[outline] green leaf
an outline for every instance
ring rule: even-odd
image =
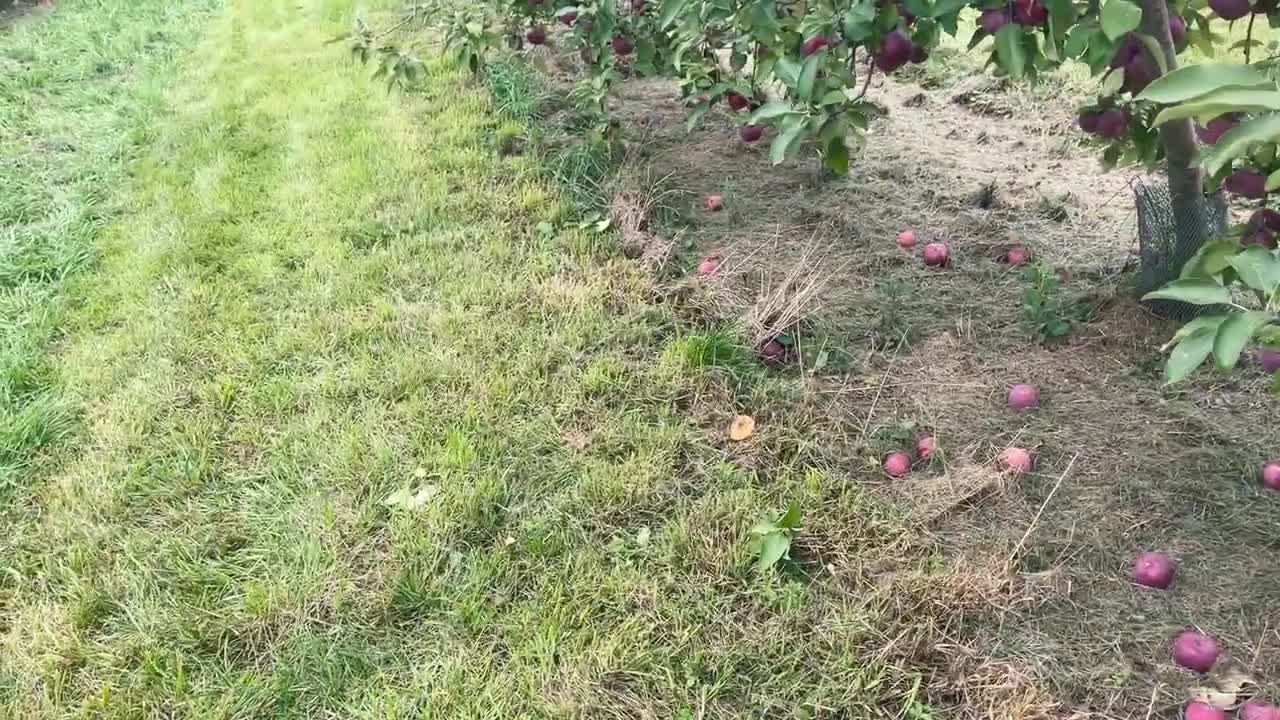
[[[1255,112],[1280,110],[1280,91],[1272,89],[1222,88],[1191,100],[1163,109],[1157,116],[1153,124],[1157,126],[1168,121],[1192,117],[1209,119],[1231,112]]]
[[[847,175],[849,164],[849,153],[845,137],[832,137],[828,142],[824,160],[826,167],[834,173],[841,176]]]
[[[1171,282],[1158,290],[1150,292],[1143,296],[1142,300],[1147,301],[1159,299],[1175,300],[1197,305],[1205,305],[1228,304],[1231,299],[1229,289],[1210,280],[1180,279]]]
[[[849,99],[848,97],[843,91],[838,89],[826,91],[819,104],[823,106],[828,105],[842,103]]]
[[[1136,29],[1140,23],[1142,12],[1138,6],[1128,0],[1107,0],[1101,11],[1101,26],[1104,33],[1113,41]]]
[[[1001,65],[1011,77],[1021,77],[1025,70],[1026,57],[1023,42],[1023,30],[1021,26],[1015,23],[1008,23],[995,34],[995,41],[996,53]]]
[[[1218,240],[1203,244],[1194,257],[1184,265],[1180,275],[1180,279],[1210,279],[1217,276],[1230,266],[1230,258],[1240,252],[1240,244],[1233,240]]]
[[[1171,353],[1165,368],[1165,384],[1173,384],[1183,379],[1203,363],[1213,349],[1216,332],[1208,329],[1200,329],[1181,340]]]
[[[813,88],[817,73],[826,55],[826,51],[822,50],[808,57],[803,64],[797,85],[797,95],[804,100],[809,100],[813,93]]]
[[[749,119],[748,124],[759,124],[764,121],[771,120],[780,117],[790,115],[799,114],[801,112],[784,102],[774,101],[768,103],[757,110]]]
[[[689,0],[662,0],[660,11],[657,23],[660,29],[665,29],[670,26],[676,17],[683,11]]]
[[[799,64],[793,59],[788,57],[779,57],[774,66],[774,75],[786,86],[793,88],[798,84],[801,68]]]
[[[1270,320],[1270,314],[1262,311],[1249,311],[1240,313],[1232,313],[1219,327],[1214,340],[1213,351],[1216,364],[1220,369],[1227,370],[1233,368],[1237,363],[1241,354],[1256,332]]]
[[[1077,25],[1071,28],[1067,35],[1064,45],[1063,50],[1064,55],[1069,58],[1079,58],[1088,49],[1091,37],[1094,33],[1092,29],[1085,25]]]
[[[776,165],[784,161],[793,144],[805,131],[805,126],[802,122],[785,127],[777,136],[772,144],[770,152],[770,159],[773,164]]]
[[[902,6],[905,10],[919,19],[931,17],[935,14],[932,4],[929,0],[903,0]]]
[[[1271,173],[1267,178],[1265,185],[1265,189],[1268,193],[1280,188],[1280,170]]]
[[[786,512],[779,521],[778,525],[782,528],[793,530],[799,527],[801,518],[801,511],[798,501],[791,501]]]
[[[1072,0],[1047,0],[1045,4],[1048,10],[1049,36],[1052,40],[1052,44],[1056,47],[1061,47],[1078,16],[1077,10]]]
[[[1249,65],[1217,63],[1204,63],[1180,67],[1155,80],[1139,95],[1137,99],[1166,104],[1182,102],[1225,88],[1261,88],[1274,87],[1275,83],[1264,74]]]
[[[1159,75],[1162,76],[1168,72],[1166,58],[1163,50],[1155,38],[1147,34],[1135,33],[1135,34],[1145,46],[1150,56],[1156,61],[1159,71]]]
[[[758,565],[758,569],[762,572],[766,571],[773,567],[776,563],[787,555],[790,545],[790,539],[782,533],[774,532],[762,536],[759,544],[760,550]]]
[[[686,132],[692,132],[696,127],[709,110],[709,105],[705,103],[701,103],[690,112],[686,125]]]
[[[1233,159],[1246,153],[1254,143],[1270,142],[1280,138],[1280,114],[1270,113],[1249,120],[1227,131],[1212,148],[1205,153],[1203,161],[1206,172],[1210,175],[1216,175],[1220,169]]]
[[[1280,283],[1280,261],[1273,252],[1263,247],[1253,246],[1231,257],[1229,261],[1244,283],[1249,287],[1262,293],[1268,298],[1275,293]]]
[[[1216,333],[1218,328],[1228,317],[1224,314],[1217,315],[1204,315],[1194,318],[1177,331],[1171,340],[1162,347],[1162,351],[1166,351],[1187,337],[1197,332],[1208,330]]]

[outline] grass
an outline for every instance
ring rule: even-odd
[[[348,26],[351,0],[231,0],[209,19],[193,6],[162,15],[159,2],[67,2],[46,18],[0,40],[5,58],[32,47],[85,64],[6,78],[30,107],[57,99],[49,84],[108,64],[73,52],[97,37],[92,20],[109,16],[126,25],[119,38],[203,36],[167,93],[172,51],[133,52],[130,88],[75,86],[81,97],[52,127],[31,125],[37,143],[70,134],[81,111],[110,121],[68,141],[102,143],[101,171],[77,175],[78,160],[54,154],[21,181],[69,177],[43,190],[79,188],[93,196],[67,211],[73,220],[90,211],[73,246],[44,246],[23,264],[49,312],[6,310],[22,322],[41,319],[27,355],[50,405],[75,409],[78,423],[44,421],[65,443],[23,442],[1,555],[6,560],[0,605],[0,715],[15,718],[228,718],[737,717],[748,715],[928,716],[914,648],[892,641],[911,629],[884,581],[866,570],[827,575],[828,567],[867,568],[891,552],[903,577],[932,578],[934,557],[896,515],[818,463],[766,403],[779,388],[725,336],[691,333],[654,296],[653,278],[618,255],[613,238],[579,226],[576,213],[591,195],[557,185],[541,152],[501,157],[492,140],[518,118],[496,114],[492,99],[451,62],[430,56],[420,93],[390,94],[326,40]],[[784,573],[755,572],[750,527],[795,501],[809,511]],[[749,444],[727,445],[722,425],[740,411],[756,412],[762,424]],[[51,201],[22,215],[36,225],[68,217]],[[559,168],[595,167],[582,154]],[[94,265],[68,286],[59,275]]]
[[[46,358],[49,347],[58,340],[69,285],[95,259],[95,239],[121,208],[108,189],[125,181],[128,163],[148,137],[149,128],[166,109],[164,91],[180,49],[191,39],[206,2],[192,1],[181,5],[145,0],[137,3],[67,2],[51,23],[32,16],[0,29],[0,178],[0,314],[0,496],[9,495],[43,445],[67,435],[75,425],[75,415],[60,398]]]

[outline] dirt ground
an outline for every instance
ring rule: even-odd
[[[1146,312],[1126,285],[1137,256],[1132,184],[1151,179],[1138,169],[1105,172],[1071,125],[1072,98],[1010,86],[977,73],[948,79],[936,68],[907,79],[877,81],[869,95],[889,111],[873,128],[847,179],[823,177],[813,156],[773,168],[767,160],[768,138],[753,147],[738,142],[732,117],[713,112],[690,134],[676,88],[662,79],[625,82],[613,110],[630,138],[622,184],[662,189],[661,230],[679,253],[668,270],[675,284],[704,256],[723,255],[726,272],[694,290],[712,300],[690,301],[710,324],[744,322],[755,296],[795,270],[816,284],[791,366],[807,388],[801,403],[814,460],[846,470],[851,482],[866,482],[894,427],[927,427],[936,433],[947,460],[878,489],[943,542],[950,563],[1013,591],[977,597],[981,618],[954,646],[931,648],[941,657],[970,654],[965,677],[939,675],[934,701],[984,716],[1173,717],[1187,698],[1216,683],[1248,695],[1280,694],[1280,573],[1276,569],[1278,498],[1257,489],[1256,468],[1280,448],[1276,401],[1254,366],[1224,378],[1206,373],[1174,390],[1160,388],[1161,346],[1176,326]],[[1062,300],[1085,308],[1087,316],[1061,344],[1041,346],[1021,323],[1022,275],[998,261],[1011,243],[1021,243],[1058,272]],[[1215,635],[1227,651],[1216,678],[1198,679],[1177,670],[1169,660],[1170,638],[1190,626]],[[1180,562],[1175,589],[1161,593],[1143,592],[1128,581],[1129,563],[1144,548],[1172,553]],[[954,262],[944,271],[925,270],[918,254],[898,250],[893,239],[904,227],[949,244]],[[1012,482],[987,469],[999,450],[1013,443],[1035,451],[1037,472]],[[1019,381],[1040,386],[1045,406],[1025,416],[1005,409],[1005,391]],[[713,214],[701,208],[706,195],[723,194],[725,210]]]

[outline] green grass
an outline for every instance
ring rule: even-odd
[[[120,3],[73,0],[61,4],[49,22],[33,16],[0,31],[0,204],[0,499],[9,496],[41,446],[71,432],[75,414],[59,397],[47,360],[49,347],[58,340],[68,284],[95,259],[95,239],[120,209],[110,190],[125,180],[128,164],[166,107],[163,90],[171,77],[177,52],[191,40],[207,1],[195,0],[181,4],[156,0]]]
[[[927,716],[916,670],[928,625],[902,622],[931,612],[881,584],[882,554],[908,575],[932,558],[897,518],[841,476],[807,461],[806,440],[770,423],[768,401],[778,389],[728,337],[686,330],[654,297],[653,279],[617,253],[614,238],[580,229],[574,212],[591,194],[559,186],[543,152],[500,158],[492,139],[512,122],[454,63],[429,56],[421,93],[389,93],[328,40],[348,25],[352,0],[227,0],[166,94],[170,52],[130,46],[124,38],[185,37],[204,16],[187,7],[166,18],[157,1],[65,2],[50,16],[0,40],[4,58],[43,47],[49,78],[7,77],[4,88],[32,113],[27,143],[65,136],[103,151],[96,171],[58,154],[19,181],[40,183],[29,210],[5,209],[63,239],[6,253],[36,300],[6,307],[6,317],[32,325],[30,349],[8,350],[10,414],[41,406],[75,408],[82,422],[36,421],[7,458],[18,484],[0,549],[0,716],[16,718],[386,718]],[[752,525],[797,500],[806,511],[792,561],[780,573],[758,574],[749,549]],[[75,85],[76,102],[51,92],[56,82],[127,64],[136,86]],[[749,445],[727,447],[720,432],[730,415],[759,408],[760,427]],[[94,18],[121,21],[113,64],[77,52],[100,36]],[[61,275],[97,257],[94,270],[68,288]],[[74,188],[89,196],[65,208],[56,201]],[[34,110],[70,103],[36,123]],[[68,436],[33,456],[41,438]],[[594,166],[586,154],[560,168]]]

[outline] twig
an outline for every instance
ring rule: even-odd
[[[899,351],[905,341],[906,337],[905,333],[900,339],[889,364],[886,368],[877,391],[864,422],[860,433],[863,439],[865,439],[870,422],[878,405],[878,401],[881,395],[886,383],[888,375],[896,362]]]
[[[1252,34],[1256,13],[1250,13],[1247,29],[1245,44],[1245,63],[1250,64],[1250,56],[1252,45]]]
[[[418,7],[416,4],[412,10],[405,18],[395,25],[380,33],[374,36],[374,41],[378,40],[399,30],[417,18]]]
[[[861,100],[867,93],[872,78],[874,74],[875,67],[874,60],[874,56],[869,56],[867,64],[868,68],[867,74],[862,88],[858,95],[854,98],[854,102]]]
[[[1033,531],[1046,508],[1055,495],[1065,478],[1069,473],[1080,454],[1076,452],[1048,495],[1045,499],[1015,548],[1006,562],[1005,570],[1006,574],[1010,571],[1014,560]]]
[[[1146,716],[1146,720],[1150,720],[1153,712],[1155,703],[1160,685],[1158,682],[1153,688],[1152,695],[1149,704]]]

